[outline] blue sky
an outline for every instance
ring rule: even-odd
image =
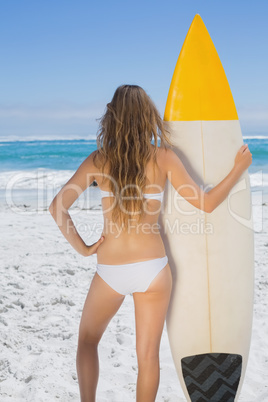
[[[28,0],[11,0],[0,2],[0,36],[1,56],[0,93],[0,136],[66,136],[95,137],[98,124],[95,120],[100,117],[118,85],[125,83],[141,85],[150,95],[163,115],[167,95],[174,68],[182,45],[191,23],[196,13],[200,14],[216,47],[226,73],[238,111],[243,134],[268,134],[268,26],[267,22],[268,2],[264,0],[224,0],[175,0],[96,1],[74,0],[48,0],[44,1]]]

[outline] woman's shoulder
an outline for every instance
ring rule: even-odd
[[[158,165],[162,165],[164,167],[170,159],[174,158],[174,154],[176,157],[176,155],[172,149],[168,147],[163,147],[165,146],[155,148],[151,143],[152,149],[153,152],[156,148],[156,155],[157,163]],[[98,149],[97,149],[90,154],[88,158],[91,162],[92,163],[94,164],[95,168],[100,169],[103,165],[104,161],[104,157]],[[109,162],[107,159],[106,162],[109,166]]]
[[[174,152],[171,148],[167,147],[158,147],[157,150],[157,155],[158,161],[164,163],[164,164],[170,159],[168,158],[172,158],[175,153]]]
[[[97,149],[98,150],[94,150],[89,156],[89,157],[93,164],[95,168],[100,169],[103,164],[104,160],[104,158],[100,151]]]

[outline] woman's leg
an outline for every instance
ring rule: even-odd
[[[91,284],[84,306],[79,327],[79,333],[76,364],[80,391],[81,402],[95,402],[97,384],[99,373],[99,364],[97,346],[108,324],[119,308],[124,300],[124,296],[115,291],[96,273],[93,278]]]
[[[146,292],[137,292],[133,293],[135,308],[136,332],[136,347],[138,366],[137,393],[136,398],[137,402],[154,402],[155,400],[159,384],[160,369],[159,366],[159,350],[161,338],[172,287],[172,277],[169,265],[168,263],[154,279]]]

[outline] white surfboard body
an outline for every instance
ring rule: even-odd
[[[227,198],[211,213],[206,213],[194,207],[180,196],[167,180],[164,199],[160,219],[161,231],[173,277],[173,288],[167,318],[167,329],[173,359],[182,388],[188,401],[237,401],[244,378],[250,345],[253,307],[254,269],[254,254],[253,229],[250,186],[248,172],[244,172]],[[208,41],[206,28],[198,14],[193,21],[188,33],[175,70],[170,90],[165,113],[165,123],[177,154],[190,174],[199,185],[207,188],[217,185],[232,169],[235,156],[243,142],[239,119],[235,117],[234,104],[227,106],[221,120],[221,111],[209,110],[215,108],[210,89],[204,96],[207,107],[205,111],[200,110],[197,100],[191,111],[183,94],[184,89],[179,86],[176,77],[181,74],[188,57],[194,57],[195,68],[198,68],[199,55],[187,55],[187,49],[193,50],[190,42],[194,40],[202,59],[202,45]],[[207,68],[215,68],[212,54],[212,61],[207,61]],[[204,51],[210,52],[209,45]],[[203,82],[201,86],[203,92],[205,87]]]

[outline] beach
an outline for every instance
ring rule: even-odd
[[[96,271],[97,254],[87,257],[80,256],[64,238],[49,212],[48,207],[54,195],[71,176],[87,154],[94,149],[95,143],[54,142],[54,144],[38,141],[27,144],[2,142],[2,163],[0,173],[0,217],[1,221],[0,264],[0,398],[1,402],[13,401],[42,402],[60,401],[65,402],[79,401],[79,390],[76,369],[76,355],[79,325],[84,302],[92,279]],[[248,402],[268,402],[268,324],[267,300],[268,284],[267,276],[268,256],[268,196],[266,159],[268,142],[260,139],[254,143],[256,154],[250,175],[252,190],[253,215],[255,236],[255,284],[254,313],[251,346],[246,374],[239,401]],[[119,310],[109,324],[99,344],[100,376],[97,391],[97,402],[122,402],[135,401],[137,373],[137,362],[135,348],[135,326],[133,296],[128,294]],[[100,238],[103,222],[99,188],[91,185],[79,198],[70,209],[70,213],[80,234],[87,244],[92,244]],[[177,376],[170,351],[167,331],[165,325],[160,350],[160,383],[156,402],[181,402],[185,401]],[[74,153],[80,146],[81,152]]]
[[[96,270],[96,254],[88,257],[83,257],[76,252],[63,237],[48,211],[18,204],[14,213],[6,204],[1,205],[0,216],[2,229],[1,240],[0,330],[1,342],[0,378],[1,401],[32,401],[39,402],[63,401],[79,401],[79,392],[75,362],[79,324],[83,306],[91,281]],[[135,327],[133,297],[128,295],[120,309],[111,321],[99,344],[100,376],[97,393],[97,401],[118,402],[134,401],[137,375],[137,363],[135,351]],[[252,339],[246,376],[239,400],[246,402],[264,402],[268,400],[268,335],[267,292],[268,288],[267,273],[268,243],[268,197],[264,198],[256,210],[257,215],[262,214],[263,229],[255,232],[255,295]],[[185,402],[176,374],[169,347],[167,331],[165,325],[162,338],[160,352],[160,383],[156,401],[175,402]],[[73,219],[85,241],[89,244],[98,240],[99,236],[93,229],[102,224],[102,217],[99,210],[88,210],[75,207],[69,211]]]

